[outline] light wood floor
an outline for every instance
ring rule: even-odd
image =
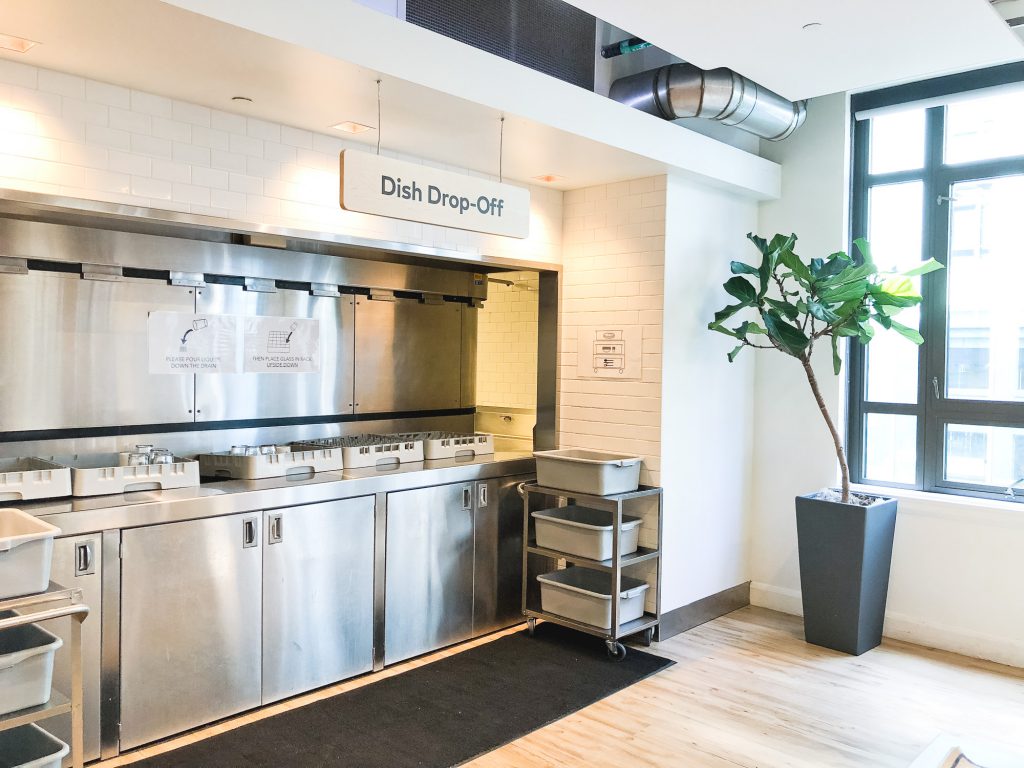
[[[941,732],[972,740],[992,740],[1024,751],[1024,671],[890,640],[861,657],[852,657],[805,644],[802,638],[802,623],[796,618],[750,606],[652,647],[653,652],[675,659],[676,666],[469,763],[474,768],[548,768],[611,766],[626,768],[644,766],[728,768],[826,768],[907,766]],[[110,768],[330,695],[379,680],[381,675],[337,686],[99,765]],[[383,672],[393,675],[456,652],[449,650]]]

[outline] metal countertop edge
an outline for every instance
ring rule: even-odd
[[[232,480],[190,488],[123,494],[100,497],[11,504],[60,528],[60,537],[94,533],[106,530],[130,528],[233,514],[259,511],[452,483],[467,482],[535,472],[535,463],[531,454],[505,453],[476,458],[470,461],[440,460],[404,464],[391,471],[370,469],[324,472],[294,480],[283,477],[260,480]]]

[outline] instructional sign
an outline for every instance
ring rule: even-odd
[[[237,317],[221,315],[202,315],[165,311],[158,311],[149,313],[147,324],[149,351],[149,374],[238,373],[238,332]]]
[[[530,191],[524,188],[358,151],[343,150],[340,157],[341,171],[340,206],[347,210],[461,229],[521,238],[529,236],[530,214]]]
[[[244,373],[304,373],[320,371],[319,319],[278,317],[250,317],[240,319],[244,323],[243,368]]]
[[[578,328],[577,359],[577,378],[636,380],[642,378],[642,327],[633,325],[631,326],[587,326]]]

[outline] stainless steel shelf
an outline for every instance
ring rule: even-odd
[[[0,731],[3,731],[71,712],[73,707],[69,698],[57,691],[53,691],[50,700],[45,704],[0,715]]]
[[[527,551],[531,553],[565,560],[591,569],[606,571],[612,571],[614,567],[613,559],[599,561],[560,551],[537,546],[535,541],[531,540],[527,547]],[[622,568],[651,560],[660,557],[660,550],[641,547],[633,553],[621,556],[619,561]]]
[[[527,609],[523,613],[529,618],[550,621],[579,631],[611,641],[618,640],[654,627],[659,623],[658,617],[651,613],[646,612],[639,618],[621,625],[617,633],[607,629],[584,623],[562,616],[545,612],[541,610]]]
[[[77,588],[67,588],[51,580],[45,592],[0,600],[0,612],[7,611],[15,611],[24,612],[26,608],[33,608],[54,607],[50,604],[57,604],[63,602],[74,605],[80,603],[82,599],[82,590]]]
[[[614,494],[603,496],[547,487],[534,484],[529,484],[523,489],[534,493],[565,498],[570,498],[580,501],[584,501],[591,506],[597,505],[604,506],[613,505],[639,498],[662,495],[663,491],[661,487],[641,486],[635,491],[618,494]]]

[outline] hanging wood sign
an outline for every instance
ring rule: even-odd
[[[358,151],[343,150],[340,157],[341,171],[340,206],[346,210],[479,232],[522,238],[529,236],[530,212],[530,191],[524,188]]]

